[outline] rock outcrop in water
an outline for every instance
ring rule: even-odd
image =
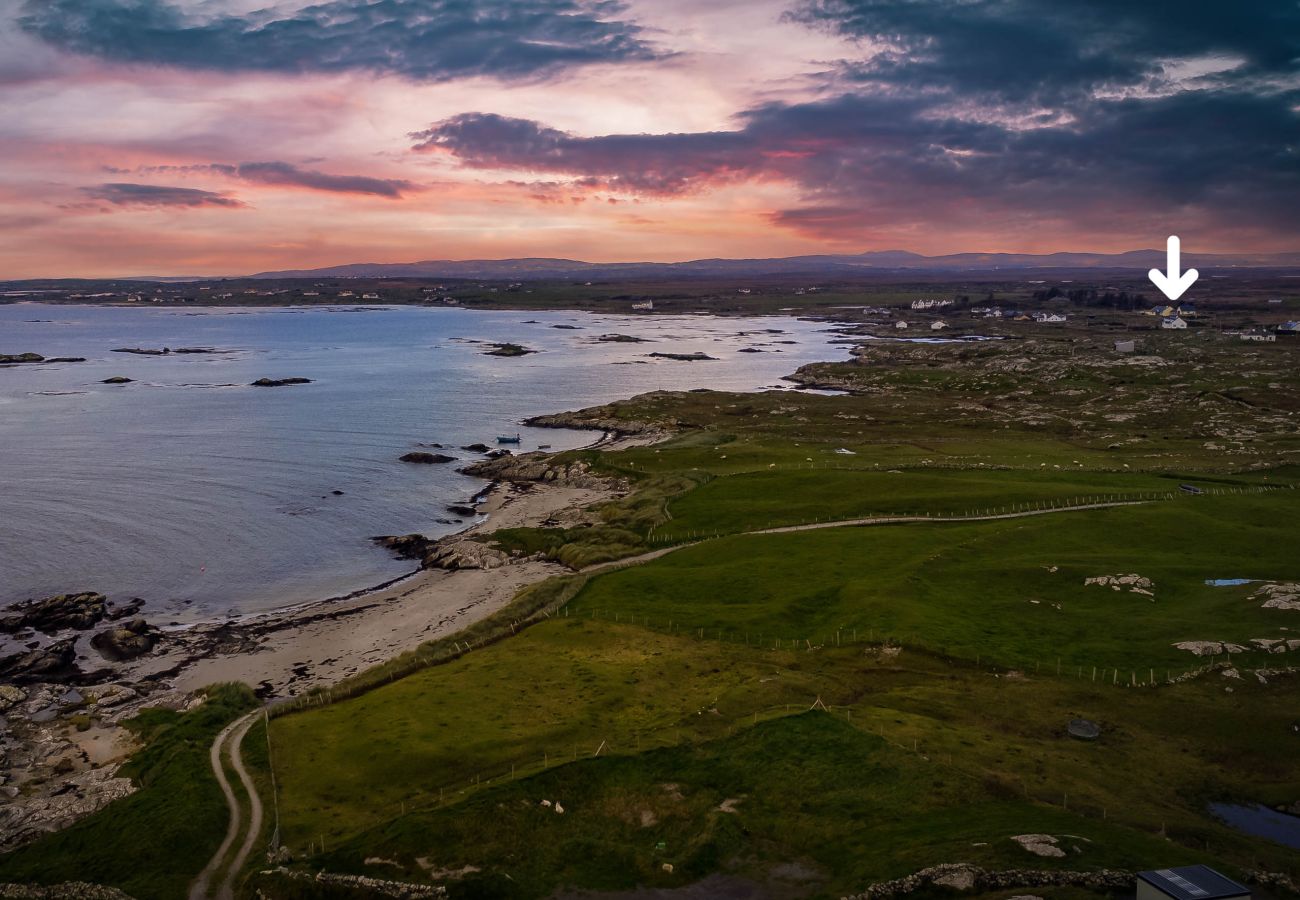
[[[62,363],[85,362],[85,357],[61,357],[47,358],[37,353],[28,352],[20,354],[0,354],[0,366],[9,366],[23,364],[50,363]]]
[[[597,337],[597,342],[618,343],[638,343],[653,342],[651,339],[630,335],[618,333],[607,333]]]
[[[251,386],[266,387],[275,387],[306,384],[312,383],[311,379],[299,377],[292,377],[280,379],[261,378],[251,383]]]
[[[102,380],[101,384],[108,384],[112,385],[117,384],[125,384],[132,383],[134,379],[124,376],[114,376]]]
[[[485,355],[501,357],[520,357],[538,352],[538,351],[513,343],[506,342],[504,343],[493,343],[488,346],[491,348],[484,351]]]
[[[108,616],[107,602],[104,595],[92,591],[54,596],[46,599],[29,601],[12,607],[11,612],[15,614],[0,618],[0,632],[12,634],[22,630],[29,629],[50,635],[67,630],[84,630],[92,627]]]
[[[455,458],[444,454],[427,452],[428,451],[413,451],[400,456],[399,460],[407,463],[426,464],[443,464],[455,461]]]
[[[158,348],[138,348],[116,348],[111,352],[125,353],[137,355],[160,356],[174,354],[215,354],[230,351],[224,351],[212,348],[193,348],[185,347],[172,349],[168,347]]]
[[[657,358],[678,361],[701,361],[716,360],[717,358],[701,352],[683,353],[659,352],[651,352],[648,356],[653,358]]]

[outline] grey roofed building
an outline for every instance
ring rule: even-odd
[[[1140,872],[1137,876],[1137,900],[1212,900],[1223,900],[1241,898],[1249,900],[1251,893],[1249,889],[1205,865],[1194,865],[1182,867]]]

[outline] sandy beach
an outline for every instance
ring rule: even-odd
[[[121,669],[119,681],[162,681],[185,693],[215,682],[242,681],[269,699],[290,697],[316,686],[331,684],[435,638],[451,634],[502,608],[526,585],[568,570],[552,562],[527,559],[510,561],[491,569],[421,570],[390,585],[344,598],[321,601],[228,624],[202,625],[172,633],[157,653]],[[446,540],[459,541],[501,528],[537,526],[547,521],[580,517],[582,508],[613,496],[612,491],[541,484],[502,483],[493,486],[480,509],[488,518]]]

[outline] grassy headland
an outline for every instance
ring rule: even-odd
[[[718,872],[786,889],[791,871],[809,896],[837,896],[935,863],[965,861],[993,868],[1135,868],[1204,860],[1239,874],[1254,867],[1300,873],[1286,848],[1233,832],[1206,812],[1210,800],[1292,804],[1300,795],[1294,731],[1300,679],[1281,670],[1292,659],[1250,642],[1294,635],[1296,611],[1264,607],[1255,585],[1207,586],[1209,578],[1297,581],[1295,375],[1289,355],[1223,345],[1194,353],[1171,337],[1140,361],[1113,360],[1104,345],[1073,347],[1048,340],[965,347],[870,346],[853,363],[814,367],[799,379],[835,379],[847,394],[652,394],[569,418],[629,430],[674,429],[670,441],[618,451],[578,451],[553,460],[630,480],[632,493],[599,509],[588,526],[516,530],[495,536],[503,547],[579,565],[692,543],[658,558],[586,576],[576,594],[537,625],[449,662],[271,722],[285,843],[306,868],[450,885],[454,896],[543,897],[563,887],[602,889],[681,885]],[[772,526],[904,514],[927,522],[745,535]],[[1138,505],[976,521],[953,519],[1119,500]],[[1010,839],[1024,833],[1052,834],[1064,855],[1037,858]],[[1090,744],[1068,738],[1064,726],[1076,716],[1100,723],[1103,737]],[[1176,642],[1225,642],[1245,648],[1228,656],[1195,656]],[[1151,582],[1137,591],[1085,579],[1135,574]]]

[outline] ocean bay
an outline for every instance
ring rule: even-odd
[[[529,416],[601,403],[649,390],[756,389],[775,385],[801,364],[836,354],[822,323],[786,318],[732,318],[478,311],[416,307],[154,308],[22,304],[0,305],[0,352],[86,358],[86,362],[21,365],[0,370],[0,605],[78,589],[101,591],[116,601],[141,596],[152,619],[185,622],[266,611],[364,588],[402,575],[412,567],[370,544],[374,534],[447,534],[469,523],[445,509],[479,492],[484,482],[456,473],[457,466],[482,457],[461,447],[521,432],[523,451],[548,443],[557,451],[590,443],[596,434],[524,428],[517,423]],[[438,444],[458,462],[427,466],[400,463],[398,456]],[[493,342],[514,342],[539,351],[516,359],[485,355]],[[116,349],[206,348],[216,353],[139,355]],[[692,362],[647,357],[650,352],[703,353],[716,359]],[[250,386],[258,378],[300,378],[312,383],[271,388]],[[606,332],[645,338],[646,343],[600,342]],[[126,384],[102,384],[119,375],[133,380]]]

